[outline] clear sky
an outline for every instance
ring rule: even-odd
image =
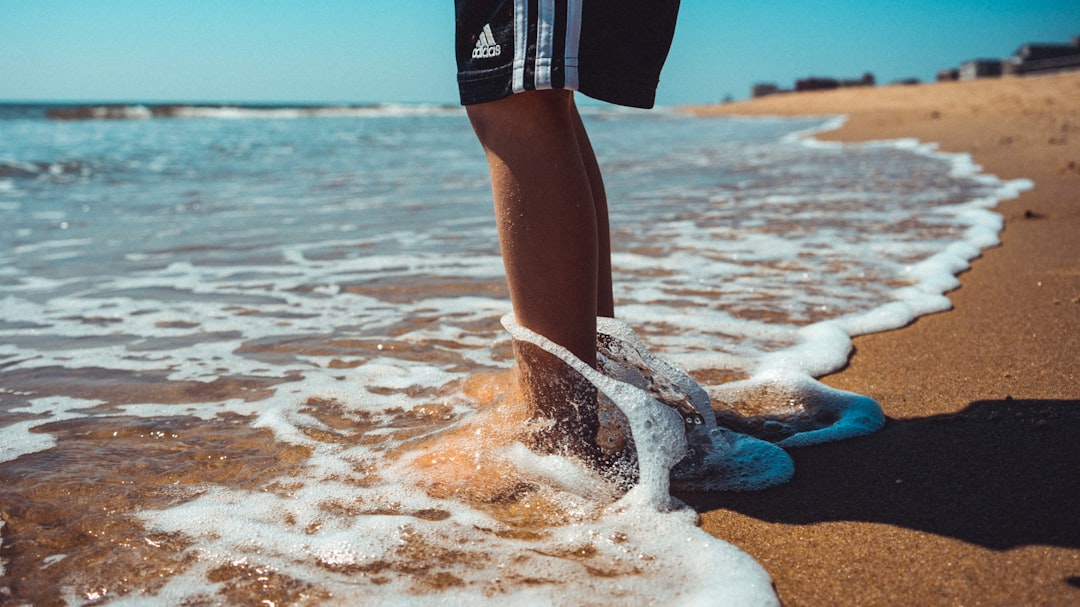
[[[0,100],[311,102],[456,102],[453,51],[453,1],[447,0],[0,0]],[[747,97],[753,83],[767,81],[790,87],[795,79],[814,75],[854,78],[870,71],[881,83],[908,77],[932,80],[937,71],[969,59],[1006,57],[1025,42],[1067,43],[1080,32],[1079,0],[832,0],[767,0],[752,2],[726,0],[684,0],[676,37],[657,99],[662,104],[697,103]]]

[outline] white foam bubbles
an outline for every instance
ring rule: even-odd
[[[56,441],[52,434],[44,432],[34,432],[30,430],[49,422],[56,422],[83,416],[83,410],[99,405],[100,401],[58,396],[30,399],[28,406],[6,409],[9,413],[31,415],[33,419],[15,423],[3,428],[3,439],[0,443],[0,462],[10,461],[24,455],[47,450],[56,445]],[[0,394],[10,391],[0,389]]]
[[[612,599],[644,604],[671,602],[681,605],[778,605],[769,576],[748,554],[695,528],[695,513],[688,509],[661,511],[637,501],[623,500],[604,515],[548,529],[543,539],[520,540],[491,534],[501,524],[477,512],[442,503],[433,504],[398,493],[380,502],[393,508],[375,516],[332,517],[327,515],[327,504],[363,504],[362,500],[343,499],[344,486],[307,487],[286,499],[267,493],[253,495],[213,489],[179,507],[142,514],[150,528],[183,533],[196,541],[199,559],[182,587],[177,581],[156,594],[156,601],[211,594],[218,589],[206,572],[221,567],[257,567],[269,573],[282,573],[351,604],[361,602],[385,605],[504,604],[571,605]],[[452,514],[437,521],[412,515],[432,506],[453,508]],[[436,592],[422,590],[426,576],[457,580]],[[140,604],[136,598],[121,599],[119,604]],[[281,525],[289,519],[288,532]]]
[[[822,321],[796,330],[796,334],[799,340],[797,344],[787,348],[766,354],[761,357],[754,372],[755,377],[792,371],[812,376],[820,376],[840,368],[845,364],[852,346],[850,336],[839,323],[831,321]]]

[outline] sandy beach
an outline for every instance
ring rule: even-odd
[[[793,451],[797,473],[792,483],[760,493],[683,496],[701,512],[705,529],[747,551],[770,572],[784,605],[1080,605],[1080,368],[1080,102],[1080,72],[1054,75],[790,94],[691,110],[702,115],[848,115],[847,124],[818,138],[850,142],[902,138],[938,143],[942,151],[968,153],[987,171],[1004,179],[1029,178],[1036,188],[996,208],[1006,218],[1001,246],[985,251],[960,278],[962,286],[950,294],[955,309],[920,319],[901,330],[858,337],[848,368],[823,380],[830,386],[869,395],[880,402],[890,421],[882,431],[861,439]]]

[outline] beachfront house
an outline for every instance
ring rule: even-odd
[[[947,82],[959,80],[959,70],[956,68],[949,68],[938,71],[936,76],[937,82]]]
[[[753,85],[751,95],[754,98],[759,98],[787,91],[782,90],[779,86],[774,83],[758,83]]]
[[[1080,69],[1080,36],[1074,36],[1070,44],[1039,44],[1031,43],[1023,45],[1009,58],[1003,62],[1004,73],[1012,75],[1053,72],[1074,69]]]
[[[832,89],[865,86],[874,86],[876,82],[874,75],[868,72],[858,79],[847,79],[843,80],[833,78],[811,77],[797,80],[795,84],[795,91],[831,90]]]
[[[959,70],[959,80],[973,80],[981,78],[998,77],[1002,75],[1003,71],[1003,61],[999,59],[976,59],[961,63]]]

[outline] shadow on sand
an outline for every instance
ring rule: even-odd
[[[917,419],[890,420],[881,431],[863,438],[792,450],[796,473],[791,483],[756,493],[687,494],[678,496],[699,511],[727,508],[770,523],[803,524],[831,521],[859,521],[889,524],[941,535],[999,550],[1028,545],[1080,548],[1080,526],[1075,518],[1080,510],[1080,400],[1020,400],[976,401],[959,413]]]

